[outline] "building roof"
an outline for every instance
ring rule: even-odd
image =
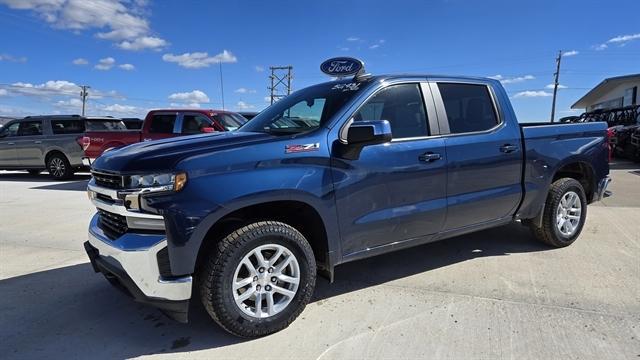
[[[627,75],[607,78],[605,79],[592,89],[575,103],[571,107],[572,109],[579,108],[586,108],[588,104],[592,103],[593,100],[601,96],[605,92],[624,82],[632,80],[640,80],[640,74],[630,74],[632,75]]]

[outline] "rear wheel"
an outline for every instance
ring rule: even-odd
[[[538,240],[555,247],[564,247],[573,243],[577,238],[581,232],[586,219],[587,209],[587,203],[585,193],[583,187],[577,180],[570,178],[563,178],[556,181],[552,184],[545,204],[541,228],[534,224],[530,224],[533,233]]]
[[[239,228],[219,242],[210,254],[206,264],[199,273],[200,296],[204,306],[212,318],[227,331],[240,337],[258,337],[273,333],[285,328],[298,317],[312,296],[316,278],[316,264],[311,247],[302,234],[292,227],[284,223],[272,221],[261,221]]]
[[[62,180],[67,179],[73,175],[73,170],[69,162],[65,156],[61,154],[53,154],[48,157],[47,162],[47,169],[49,173],[54,179],[58,180]]]

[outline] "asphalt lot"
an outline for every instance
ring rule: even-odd
[[[525,228],[515,224],[340,266],[334,284],[319,280],[315,298],[296,322],[280,333],[256,340],[242,340],[226,334],[197,305],[192,308],[190,325],[172,322],[155,309],[133,303],[93,272],[82,249],[88,222],[93,211],[84,191],[89,175],[79,175],[69,182],[51,182],[45,174],[34,178],[24,173],[0,172],[0,356],[4,359],[63,358],[121,358],[144,357],[171,358],[298,358],[473,358],[636,359],[640,357],[640,164],[618,163],[612,166],[614,196],[588,208],[588,221],[579,241],[566,249],[552,249],[534,241]]]

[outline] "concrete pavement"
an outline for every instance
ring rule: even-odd
[[[176,324],[154,309],[139,305],[114,290],[102,277],[92,271],[82,250],[87,224],[93,211],[84,191],[88,176],[78,176],[69,182],[51,182],[45,175],[34,177],[18,173],[0,172],[0,353],[3,359],[63,358],[236,358],[323,359],[346,358],[490,358],[619,359],[640,357],[640,174],[638,164],[623,163],[612,166],[614,196],[588,209],[588,221],[578,242],[565,249],[552,249],[536,242],[525,228],[515,224],[339,266],[334,285],[320,278],[314,300],[290,327],[274,335],[255,340],[238,339],[220,330],[199,305],[193,305],[190,325]]]

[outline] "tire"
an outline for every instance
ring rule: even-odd
[[[572,244],[579,236],[583,228],[586,219],[587,211],[587,205],[586,196],[583,187],[577,180],[570,178],[561,178],[553,183],[550,188],[545,204],[541,228],[534,224],[530,224],[534,236],[540,241],[557,248],[565,247]],[[580,202],[570,206],[565,205],[571,205],[573,194],[577,196],[575,200]],[[579,215],[573,210],[565,211],[569,208],[576,209],[578,204],[580,209]],[[570,225],[573,229],[570,232]],[[563,205],[561,209],[561,201]],[[558,218],[561,215],[562,219]]]
[[[61,154],[55,153],[57,154],[50,155],[47,159],[46,165],[49,173],[54,179],[59,180],[64,180],[70,178],[74,173],[69,162],[65,156]]]
[[[42,171],[43,170],[37,169],[30,169],[32,170],[27,170],[27,171],[30,175],[35,176],[39,175]]]
[[[260,221],[239,228],[217,243],[212,250],[198,274],[200,297],[205,308],[210,315],[223,329],[236,336],[250,338],[264,336],[284,329],[298,317],[312,297],[316,279],[316,265],[313,252],[308,242],[302,234],[289,225],[274,221]],[[235,290],[234,284],[238,278],[251,282]],[[256,255],[258,251],[266,262],[262,272]],[[274,275],[287,279],[295,279],[297,274],[299,281],[297,286],[287,280],[279,281]],[[295,291],[293,295],[285,296],[284,291],[288,289]],[[250,292],[249,297],[238,305],[238,300]],[[277,259],[272,259],[281,248],[282,252]],[[259,295],[261,300],[259,307],[255,305]],[[249,260],[253,270],[248,265],[242,260]],[[284,269],[280,273],[278,268],[284,264]],[[267,313],[272,310],[272,314]]]

